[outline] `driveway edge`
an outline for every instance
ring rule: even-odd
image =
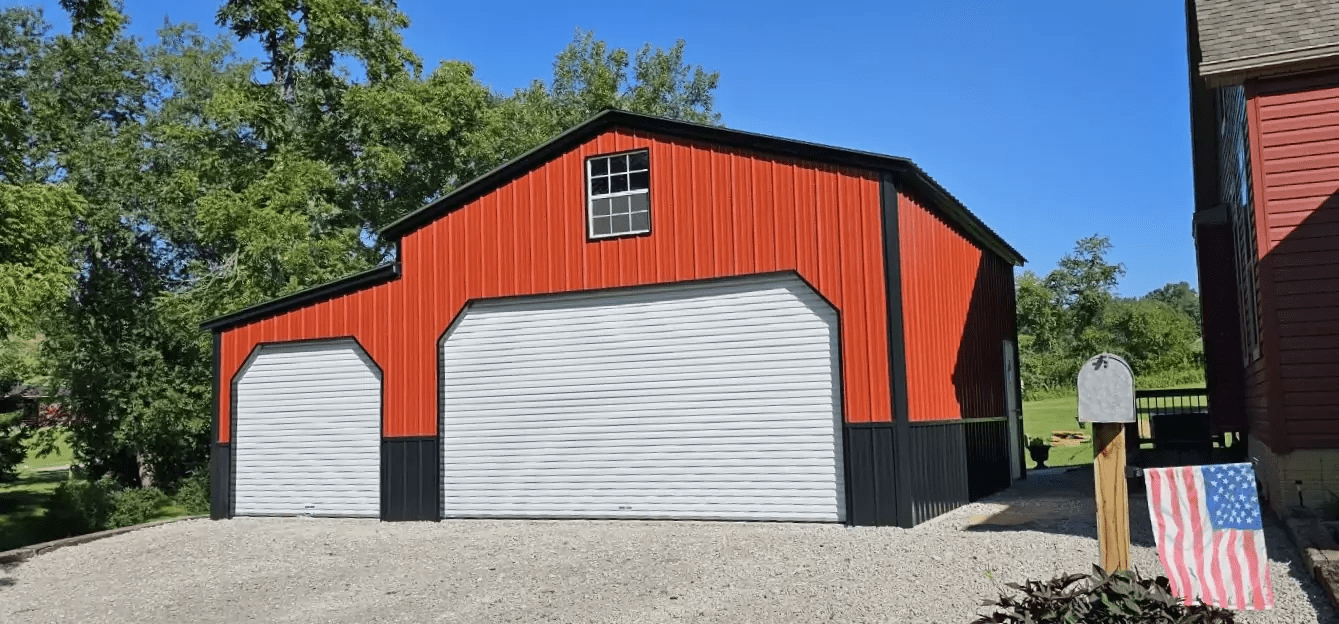
[[[1333,608],[1339,612],[1339,546],[1316,517],[1308,515],[1294,515],[1286,520],[1287,533],[1303,557],[1303,563],[1323,590]]]
[[[0,564],[8,565],[24,561],[34,556],[47,553],[64,547],[82,544],[142,529],[181,521],[208,518],[208,515],[194,515],[174,518],[96,532],[35,544],[11,550],[0,552]]]

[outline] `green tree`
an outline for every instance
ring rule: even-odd
[[[520,154],[590,117],[610,108],[713,125],[720,123],[720,114],[714,110],[714,91],[719,83],[719,73],[685,62],[685,42],[681,39],[668,49],[645,45],[634,55],[621,48],[611,48],[590,31],[577,30],[574,40],[555,58],[553,77],[549,83],[538,80],[506,97],[497,97],[483,139],[485,143],[480,152],[491,156],[480,161],[476,174]]]
[[[7,338],[16,330],[30,328],[37,311],[66,298],[74,271],[69,261],[69,231],[76,218],[86,210],[83,200],[66,185],[51,186],[34,184],[19,186],[0,184],[0,339]]]
[[[338,56],[345,55],[359,62],[370,83],[421,70],[421,60],[404,46],[400,32],[409,25],[409,20],[396,6],[394,0],[227,0],[216,15],[217,24],[234,32],[239,39],[255,38],[268,56],[262,66],[270,73],[283,101],[292,104],[297,103],[299,83],[309,79],[319,87],[328,87],[340,81],[336,73]]]
[[[717,75],[685,64],[683,42],[668,50],[646,47],[633,57],[584,33],[558,57],[552,82],[506,96],[479,84],[469,64],[451,60],[426,73],[401,38],[407,19],[389,0],[235,0],[224,3],[216,17],[230,34],[211,39],[188,25],[167,25],[152,46],[126,34],[127,17],[115,0],[66,0],[71,32],[53,35],[35,10],[0,9],[0,64],[9,71],[0,77],[0,139],[8,149],[0,160],[0,182],[66,190],[82,202],[68,230],[66,290],[37,318],[43,366],[66,392],[65,404],[76,415],[70,438],[78,463],[130,486],[147,476],[168,483],[203,465],[209,429],[210,339],[197,328],[201,320],[347,274],[392,257],[394,249],[375,237],[378,228],[610,105],[716,124],[711,98]],[[233,48],[233,37],[260,43],[262,59],[243,58]]]
[[[1202,316],[1201,303],[1198,293],[1187,282],[1169,283],[1147,294],[1144,298],[1164,302],[1186,316],[1192,318],[1197,325],[1201,323]]]

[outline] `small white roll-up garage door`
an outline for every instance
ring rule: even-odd
[[[681,518],[840,521],[845,517],[841,451],[836,312],[801,280],[786,274],[676,285],[486,301],[471,305],[443,340],[443,509],[445,516]]]
[[[234,514],[242,515],[380,516],[380,372],[353,340],[263,345],[241,370],[234,387],[236,428],[234,435],[235,471]]]

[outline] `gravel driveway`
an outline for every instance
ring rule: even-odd
[[[385,523],[361,520],[283,519],[193,520],[150,528],[36,557],[0,573],[0,622],[565,622],[967,622],[1001,582],[1087,569],[1098,555],[1092,522],[1090,472],[1034,474],[1025,485],[981,503],[970,505],[912,530],[772,523],[549,521],[448,521],[440,523]],[[1267,534],[1278,608],[1265,613],[1243,613],[1240,622],[1339,623],[1300,568],[1282,533],[1274,529]],[[1132,501],[1136,567],[1159,572],[1141,500]]]

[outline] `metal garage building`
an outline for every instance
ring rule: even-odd
[[[213,516],[282,515],[363,516],[394,520],[434,520],[446,517],[688,518],[817,521],[910,526],[1005,486],[1022,474],[1012,268],[1023,258],[909,160],[609,110],[386,228],[381,235],[397,242],[397,262],[209,321],[215,343],[216,407],[212,468]]]

